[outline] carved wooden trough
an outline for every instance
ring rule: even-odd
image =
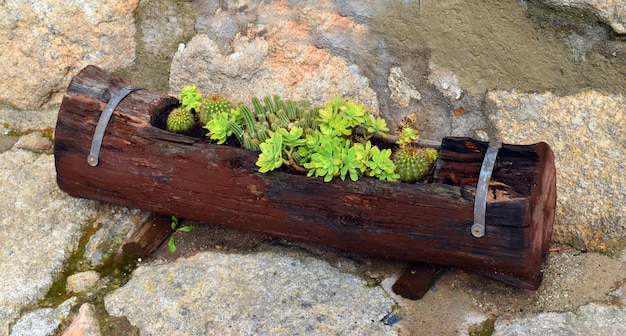
[[[413,184],[388,182],[362,177],[358,182],[334,180],[327,184],[320,179],[278,171],[261,174],[255,165],[258,154],[236,147],[214,144],[200,138],[171,133],[163,129],[163,116],[179,104],[175,97],[143,90],[132,91],[118,104],[106,126],[96,162],[88,162],[96,127],[107,103],[129,83],[90,65],[73,78],[61,105],[56,126],[54,147],[58,186],[71,196],[98,200],[233,228],[258,232],[278,237],[309,242],[375,256],[454,266],[478,272],[518,287],[534,290],[541,284],[542,266],[548,252],[552,230],[556,198],[554,156],[546,143],[527,145],[503,145],[497,154],[491,180],[498,182],[488,192],[497,197],[498,185],[508,188],[509,197],[488,202],[486,206],[484,235],[476,238],[471,231],[474,220],[474,195],[470,186],[476,185],[488,144],[467,138],[444,138],[440,147],[440,156],[428,183]]]

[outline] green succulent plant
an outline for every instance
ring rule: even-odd
[[[180,93],[179,97],[182,107],[188,109],[189,111],[196,110],[201,106],[202,102],[202,95],[194,84],[193,86],[184,86]]]
[[[364,106],[349,99],[333,98],[322,108],[309,108],[305,103],[282,99],[278,96],[251,99],[252,109],[240,102],[235,109],[225,97],[217,95],[204,99],[195,86],[186,86],[181,93],[181,101],[183,109],[196,111],[200,122],[207,131],[207,137],[219,144],[225,143],[228,138],[234,136],[243,148],[260,152],[256,165],[262,174],[287,165],[310,176],[322,177],[326,183],[339,176],[344,181],[347,177],[354,181],[364,175],[395,182],[401,176],[394,172],[395,166],[390,157],[391,151],[387,149],[381,150],[368,140],[375,135],[385,136],[389,130],[384,119],[372,115]]]
[[[377,134],[382,136],[386,136],[387,132],[389,132],[385,119],[379,117],[375,117],[369,114],[365,115],[365,121],[363,125],[364,128],[369,136],[370,138],[373,134]]]
[[[274,132],[270,132],[270,136],[265,142],[260,144],[260,150],[261,152],[257,161],[256,164],[259,168],[259,172],[264,173],[278,168],[282,166],[285,161],[283,158],[282,150],[283,150],[282,136],[280,133],[276,134]]]
[[[371,155],[370,160],[366,163],[369,169],[368,176],[376,177],[382,180],[396,181],[400,178],[399,174],[395,173],[395,166],[393,162],[390,158],[391,154],[391,149],[386,149],[380,150],[379,148],[374,146],[370,151]]]
[[[407,127],[403,128],[399,136],[399,141],[398,139],[397,143],[401,148],[405,147],[409,145],[418,138],[418,131],[410,127]]]
[[[194,226],[190,226],[186,225],[181,227],[179,224],[179,220],[176,216],[172,216],[171,219],[172,219],[171,226],[172,232],[168,241],[167,246],[168,244],[168,249],[173,253],[177,250],[174,237],[177,231],[178,232],[183,232],[187,233],[192,231],[196,228]]]
[[[197,116],[200,123],[204,126],[211,120],[212,116],[218,113],[223,112],[228,113],[233,108],[232,104],[225,96],[221,95],[213,95],[209,97],[202,100],[200,105],[196,111]]]
[[[346,146],[342,149],[340,159],[341,157],[342,165],[340,172],[340,176],[343,181],[348,174],[352,181],[357,181],[359,176],[365,172],[367,167],[366,163],[366,159],[368,154],[364,145],[360,143],[357,143],[352,146]]]
[[[324,177],[324,182],[329,182],[336,176],[340,176],[340,170],[342,167],[341,150],[345,145],[345,139],[328,135],[323,135],[318,145],[310,156],[310,160],[303,164],[305,168],[309,169],[307,176],[313,176]]]
[[[400,176],[401,181],[410,183],[415,182],[423,177],[429,171],[432,164],[437,160],[438,154],[437,150],[430,148],[420,148],[407,146],[400,148],[394,152],[392,159],[396,167],[396,171]]]
[[[195,124],[195,119],[193,113],[187,109],[183,107],[178,107],[171,111],[167,118],[166,125],[167,130],[171,132],[179,133],[189,131]]]
[[[226,141],[229,136],[233,135],[232,127],[230,124],[234,122],[232,115],[228,113],[224,112],[220,112],[215,114],[211,120],[203,127],[209,130],[209,133],[207,135],[210,139],[215,140],[218,144],[222,144]]]

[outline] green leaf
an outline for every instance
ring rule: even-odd
[[[408,127],[406,127],[402,129],[402,130],[398,140],[397,143],[400,147],[404,147],[410,144],[418,138],[418,134],[416,130],[412,128]]]
[[[173,216],[171,217],[172,221],[171,226],[172,230],[174,230],[178,227],[179,223],[178,218],[175,216]]]
[[[342,180],[345,180],[346,175],[348,175],[352,181],[357,181],[359,175],[363,172],[365,165],[363,158],[364,158],[361,147],[353,146],[349,148],[344,148],[341,153],[341,157],[342,165],[340,172],[340,176]]]
[[[378,117],[376,118],[368,114],[366,115],[364,125],[363,125],[367,132],[374,134],[379,134],[384,136],[389,130],[386,124],[386,123],[385,119]]]
[[[202,95],[199,91],[195,85],[191,86],[184,86],[180,94],[180,101],[182,106],[190,110],[193,109],[197,109],[201,106],[202,102]]]
[[[378,147],[374,146],[371,150],[371,156],[370,161],[366,162],[369,169],[368,175],[371,176],[376,177],[382,180],[397,181],[400,176],[395,173],[395,166],[393,162],[390,158],[391,154],[391,149],[385,149],[381,151]]]
[[[294,126],[288,131],[284,128],[280,128],[279,131],[282,137],[284,145],[291,147],[303,146],[306,142],[306,140],[301,138],[304,130],[300,127]]]
[[[308,176],[323,176],[325,182],[330,182],[334,176],[339,176],[342,163],[340,156],[340,149],[345,146],[344,139],[328,135],[324,135],[319,137],[319,146],[314,149],[314,153],[310,157],[310,161],[304,164],[305,168],[309,169]]]
[[[343,114],[337,114],[326,124],[321,124],[320,129],[323,134],[326,134],[336,136],[350,135],[353,132],[350,126],[350,122],[344,118]]]
[[[177,231],[185,232],[187,233],[192,231],[196,228],[193,226],[184,226],[182,227],[177,229]]]
[[[176,250],[176,248],[174,240],[174,234],[172,234],[169,239],[168,242],[168,248],[171,253],[174,253]]]
[[[208,136],[213,140],[217,141],[217,144],[222,144],[226,141],[229,136],[233,134],[231,129],[229,126],[230,119],[228,113],[224,112],[219,113],[215,114],[214,118],[207,123],[204,127],[209,130]]]
[[[282,157],[282,136],[280,132],[269,132],[270,136],[266,141],[260,144],[260,148],[261,152],[257,161],[255,164],[259,167],[259,172],[264,173],[278,168],[283,165],[284,160]]]
[[[338,97],[335,97],[328,102],[323,109],[319,109],[319,119],[320,123],[324,124],[324,123],[328,124],[333,117],[339,113],[340,107],[344,104],[344,100]]]
[[[363,105],[357,103],[351,100],[349,100],[345,105],[340,107],[341,112],[342,110],[343,118],[349,123],[349,127],[355,127],[360,125],[365,122],[366,111]]]

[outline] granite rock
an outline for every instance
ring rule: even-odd
[[[16,136],[12,136],[0,135],[0,153],[5,151],[11,149],[15,143],[20,139]]]
[[[185,42],[194,35],[189,36],[193,30],[194,20],[188,15],[186,2],[179,3],[167,0],[161,0],[157,1],[140,1],[139,4],[137,23],[138,35],[145,51],[153,58],[171,58],[170,51],[177,49],[179,43]]]
[[[409,106],[410,100],[414,99],[417,101],[421,100],[421,95],[414,85],[409,82],[405,76],[404,76],[400,67],[394,67],[390,69],[390,74],[388,78],[388,82],[391,93],[391,98],[396,104],[400,108]]]
[[[128,65],[135,59],[135,30],[133,12],[137,8],[138,0],[121,1],[105,0],[96,2],[43,0],[20,0],[0,2],[0,10],[3,14],[3,18],[0,22],[0,39],[3,51],[0,55],[0,102],[6,102],[22,109],[34,109],[48,103],[59,103],[63,92],[72,76],[85,66],[91,64],[112,70]]]
[[[590,90],[573,95],[560,97],[550,93],[537,94],[497,91],[490,92],[487,97],[488,101],[486,114],[494,125],[501,140],[506,143],[527,144],[546,141],[554,150],[557,173],[557,204],[553,240],[572,245],[578,248],[609,253],[619,253],[626,243],[626,193],[626,177],[624,173],[626,160],[626,99],[621,95],[600,93]]]
[[[39,130],[52,129],[56,124],[58,113],[58,107],[52,107],[41,110],[19,110],[0,104],[0,131],[3,135],[7,135],[11,133],[20,134],[35,130]]]
[[[39,154],[17,149],[14,149],[0,153],[0,239],[3,245],[0,254],[3,275],[0,279],[0,335],[7,335],[9,325],[15,321],[21,309],[31,302],[42,298],[62,271],[64,263],[76,247],[83,228],[96,212],[94,202],[70,197],[57,188],[55,176],[54,161],[53,155]]]
[[[76,298],[71,298],[61,303],[57,308],[43,308],[35,310],[26,314],[16,322],[11,331],[11,336],[48,336],[53,335],[56,330],[63,321],[69,315],[71,307],[76,303]]]
[[[90,269],[89,271],[79,272],[67,277],[66,291],[70,293],[78,293],[89,289],[96,284],[100,277],[99,273]]]
[[[50,139],[46,137],[40,132],[36,131],[23,136],[16,142],[15,147],[37,153],[48,152],[52,150],[53,143]]]
[[[493,336],[550,335],[591,335],[618,336],[626,334],[626,323],[624,323],[624,316],[626,316],[626,307],[610,306],[595,303],[591,303],[572,312],[548,312],[517,319],[499,319],[495,321]]]
[[[430,61],[429,66],[431,71],[428,76],[428,82],[436,87],[447,97],[452,100],[457,100],[461,98],[462,91],[459,85],[459,81],[457,77],[454,73],[439,66],[434,62]]]
[[[249,103],[251,95],[260,97],[278,95],[285,99],[304,100],[311,104],[322,105],[335,96],[348,96],[378,112],[377,96],[369,86],[369,80],[363,75],[359,66],[333,54],[331,49],[315,47],[312,35],[327,31],[340,31],[359,39],[368,34],[366,27],[336,13],[331,2],[307,2],[292,6],[277,2],[258,2],[250,1],[218,8],[212,12],[204,12],[197,22],[203,27],[196,27],[201,33],[194,37],[185,47],[175,54],[170,71],[170,89],[172,94],[178,94],[184,85],[197,85],[201,92],[206,95],[221,93],[233,100]]]
[[[151,213],[137,209],[120,206],[112,206],[107,204],[102,207],[95,222],[99,228],[90,238],[85,247],[83,258],[88,261],[92,267],[102,266],[106,261],[120,253],[122,244],[131,236],[135,229],[149,217]]]
[[[105,296],[105,307],[111,316],[124,316],[145,335],[268,335],[282,334],[303,335],[397,335],[397,325],[385,325],[380,321],[391,311],[395,302],[379,287],[368,287],[364,279],[352,274],[343,272],[320,260],[298,250],[278,249],[247,255],[210,252],[204,252],[166,264],[143,265],[136,269],[129,283]]]
[[[95,308],[91,303],[85,303],[80,306],[79,313],[68,328],[63,332],[62,336],[98,336],[102,335]]]
[[[543,2],[552,6],[565,7],[584,10],[593,14],[601,21],[609,25],[617,34],[626,34],[626,4],[624,1],[616,0],[540,0]]]

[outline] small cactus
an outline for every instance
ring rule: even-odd
[[[194,116],[190,110],[180,107],[171,111],[168,116],[166,124],[167,126],[167,130],[171,132],[180,133],[185,132],[189,130],[194,126],[195,122]]]
[[[228,113],[233,106],[230,101],[221,95],[213,95],[203,100],[197,112],[198,119],[202,125],[206,125],[211,119],[213,115],[222,112]]]
[[[396,150],[392,158],[396,168],[395,172],[400,175],[400,180],[406,182],[412,183],[423,177],[429,170],[431,165],[437,158],[438,154],[436,150],[428,148],[419,148],[407,146]]]

